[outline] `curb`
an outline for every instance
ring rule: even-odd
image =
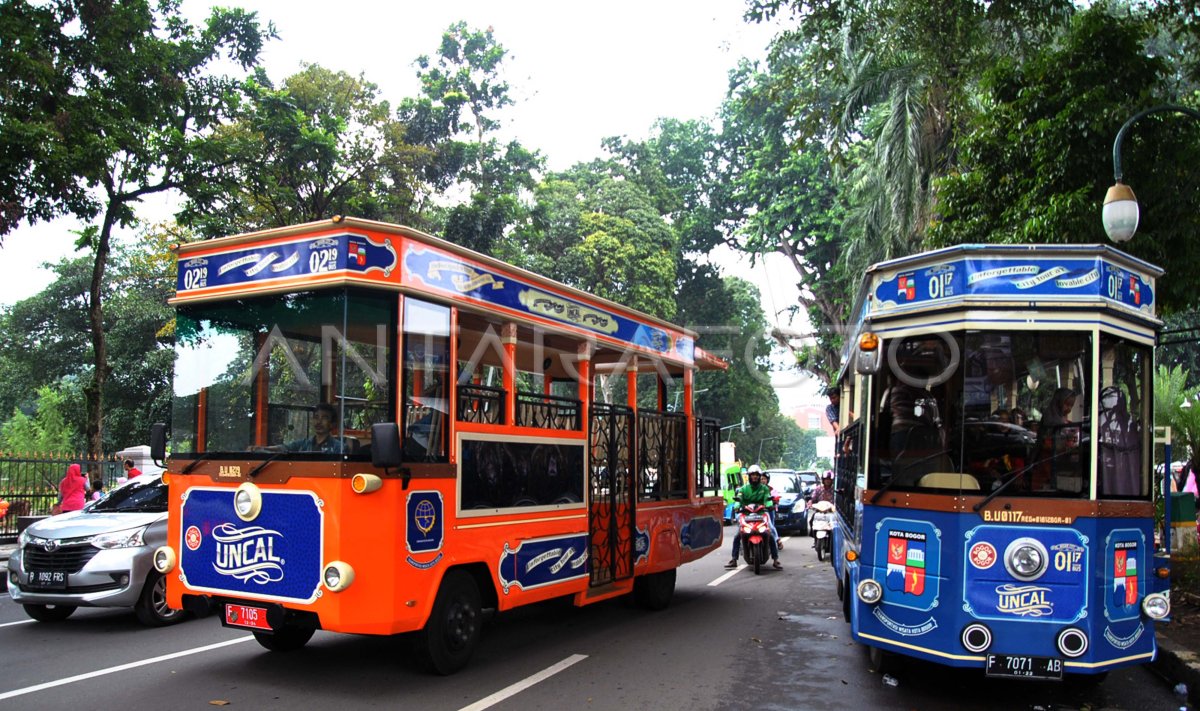
[[[1159,633],[1156,637],[1158,651],[1155,658],[1150,664],[1151,668],[1170,681],[1187,684],[1188,692],[1188,701],[1193,705],[1200,705],[1200,656],[1194,651],[1185,648]]]

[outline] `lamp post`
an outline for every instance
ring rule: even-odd
[[[777,436],[773,437],[769,437],[761,439],[760,440],[758,455],[756,458],[756,463],[761,464],[761,455],[763,443],[766,441],[781,439],[783,437]]]
[[[1131,188],[1122,182],[1123,175],[1120,156],[1120,149],[1124,136],[1134,122],[1145,116],[1153,113],[1168,112],[1180,113],[1200,121],[1200,111],[1188,107],[1176,105],[1160,105],[1140,111],[1128,119],[1117,132],[1113,147],[1114,185],[1108,189],[1102,209],[1102,220],[1106,233],[1113,242],[1121,243],[1129,240],[1137,229],[1140,213],[1136,198]]]

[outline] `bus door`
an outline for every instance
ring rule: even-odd
[[[629,578],[633,575],[636,501],[633,477],[636,470],[634,458],[635,412],[630,408],[601,403],[593,403],[590,425],[590,477],[589,530],[591,545],[591,586],[599,586]]]

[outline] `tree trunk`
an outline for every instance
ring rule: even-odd
[[[89,462],[98,462],[103,451],[103,392],[110,369],[107,360],[102,298],[102,289],[110,247],[111,232],[115,221],[114,207],[111,202],[104,216],[104,221],[94,245],[94,262],[89,291],[89,323],[91,340],[93,348],[93,375],[91,383],[84,388],[87,406],[86,436]],[[89,478],[96,473],[89,469]]]

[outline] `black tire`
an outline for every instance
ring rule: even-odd
[[[886,674],[893,670],[894,660],[892,653],[875,646],[867,646],[868,662],[868,669],[872,672],[882,674]]]
[[[37,621],[49,623],[63,621],[72,615],[77,608],[75,606],[57,605],[27,604],[22,606],[27,615]]]
[[[453,674],[467,665],[481,637],[482,616],[480,592],[473,578],[464,571],[451,571],[444,578],[438,591],[429,620],[417,636],[418,650],[427,666],[436,673],[444,676]]]
[[[634,600],[642,608],[653,611],[660,611],[667,608],[672,600],[676,582],[676,569],[672,569],[638,577],[634,580]]]
[[[841,585],[843,591],[842,600],[842,604],[844,620],[849,624],[851,621],[851,606],[854,593],[850,586],[848,577]]]
[[[844,600],[845,588],[842,579],[838,578],[836,587],[837,597],[839,601]]]
[[[138,601],[134,608],[135,613],[142,624],[149,627],[159,627],[177,623],[183,620],[188,614],[183,610],[174,610],[167,605],[166,598],[166,579],[164,575],[153,569],[148,576]]]
[[[309,627],[287,626],[276,630],[274,633],[254,632],[254,637],[259,644],[266,649],[275,652],[288,652],[304,647],[315,633],[315,628]]]
[[[817,539],[816,544],[816,550],[818,561],[824,562],[826,555],[826,544],[827,538],[823,539]]]

